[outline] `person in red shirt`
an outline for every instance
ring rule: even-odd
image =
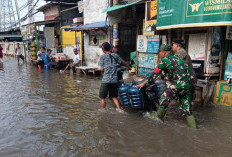
[[[3,57],[3,53],[2,51],[3,49],[1,45],[0,44],[0,59],[4,58]]]

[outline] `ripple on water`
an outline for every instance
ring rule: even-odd
[[[126,114],[120,114],[116,112],[114,103],[107,99],[107,109],[103,112],[99,112],[100,104],[98,96],[98,92],[100,84],[100,78],[89,76],[78,75],[74,77],[70,74],[60,75],[58,71],[38,72],[36,68],[29,65],[17,65],[17,61],[7,58],[4,62],[4,72],[0,70],[0,139],[0,156],[105,156],[134,156],[132,157],[148,156],[230,156],[232,144],[232,134],[231,136],[232,124],[230,120],[232,117],[231,110],[218,107],[212,108],[200,108],[195,112],[199,130],[193,130],[186,127],[185,119],[179,115],[181,115],[176,108],[170,108],[162,124],[156,122],[130,110],[125,110]]]

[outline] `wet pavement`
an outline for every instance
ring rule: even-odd
[[[101,156],[107,157],[116,156],[125,157],[180,156],[215,156],[230,157],[232,152],[232,109],[218,106],[210,107],[206,108],[196,107],[195,114],[199,129],[195,130],[189,129],[186,125],[185,119],[181,115],[176,106],[172,106],[169,110],[163,124],[158,123],[150,119],[143,117],[139,114],[128,110],[125,114],[120,114],[115,111],[115,107],[111,101],[107,100],[107,111],[103,112],[99,111],[100,105],[98,95],[101,78],[90,76],[87,77],[80,74],[76,76],[69,74],[61,74],[57,71],[38,72],[36,68],[25,64],[18,65],[16,60],[10,59],[5,59],[4,64],[4,69],[0,70],[0,157],[10,156],[17,157],[46,156],[63,157],[80,157]]]

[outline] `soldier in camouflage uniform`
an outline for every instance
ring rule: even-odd
[[[157,67],[161,70],[159,74],[153,73],[151,77],[152,77],[152,80],[161,79],[168,79],[171,83],[161,97],[159,101],[160,102],[160,106],[157,112],[157,117],[162,120],[164,117],[166,113],[168,105],[169,104],[171,100],[176,99],[180,100],[181,107],[180,105],[180,107],[183,111],[186,117],[188,125],[189,126],[193,128],[196,128],[195,118],[192,114],[191,108],[191,104],[193,93],[193,85],[195,84],[194,77],[193,77],[191,72],[188,67],[188,65],[184,63],[184,61],[177,57],[170,54],[169,53],[169,52],[171,48],[167,45],[161,45],[160,51],[159,55],[161,59],[161,61]],[[148,82],[146,81],[141,84],[136,87],[142,87]]]
[[[176,40],[172,43],[172,47],[173,55],[179,57],[182,61],[183,59],[185,63],[189,65],[188,66],[191,72],[194,77],[195,81],[197,81],[197,77],[195,71],[193,67],[191,58],[184,48],[183,47],[183,40]]]

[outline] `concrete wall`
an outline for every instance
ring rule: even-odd
[[[106,13],[102,13],[103,10],[109,7],[108,0],[84,0],[84,24],[88,24],[98,22],[105,21],[106,19]],[[106,35],[106,41],[109,41],[109,30],[107,33],[101,30],[96,30],[98,31],[86,31],[84,34],[84,59],[88,67],[89,66],[98,66],[99,59],[101,54],[103,54],[102,51],[99,47],[99,45],[97,46],[90,46],[89,43],[89,36],[90,32],[92,36],[92,34],[101,35]]]
[[[105,21],[106,19],[106,13],[102,13],[103,10],[109,7],[108,0],[83,0],[84,4],[84,24],[88,24],[96,22]]]
[[[89,66],[98,66],[98,62],[99,62],[100,55],[104,54],[103,53],[101,47],[100,49],[98,44],[98,46],[90,46],[89,43],[89,36],[90,32],[92,36],[93,34],[100,35],[105,35],[107,36],[106,32],[100,30],[98,31],[89,31],[89,33],[85,33],[84,40],[84,49],[85,47],[84,59],[88,67]],[[109,42],[108,36],[106,40],[108,40]]]
[[[63,48],[63,53],[71,59],[75,58],[74,57],[73,48],[71,45],[72,44],[68,44],[68,46],[67,44],[65,48]]]
[[[58,5],[54,5],[49,8],[44,12],[45,18],[45,20],[52,20],[59,16],[59,12]]]
[[[22,51],[22,54],[25,58],[25,54],[23,44],[22,42],[6,42],[8,43],[4,42],[0,42],[0,44],[3,48],[3,53],[4,55],[13,56],[15,57],[16,56],[15,51],[16,46],[18,46],[15,44],[19,43],[20,44],[20,48],[24,51]],[[26,60],[29,61],[30,61],[30,52],[27,51],[26,54]]]
[[[0,43],[3,48],[3,54],[8,55],[15,56],[16,55],[15,52],[16,44],[19,43],[20,43],[20,46],[23,51],[23,52],[22,52],[24,56],[24,51],[23,44],[22,42],[16,42],[18,43],[14,42],[6,42],[8,43],[4,42],[0,42]]]

